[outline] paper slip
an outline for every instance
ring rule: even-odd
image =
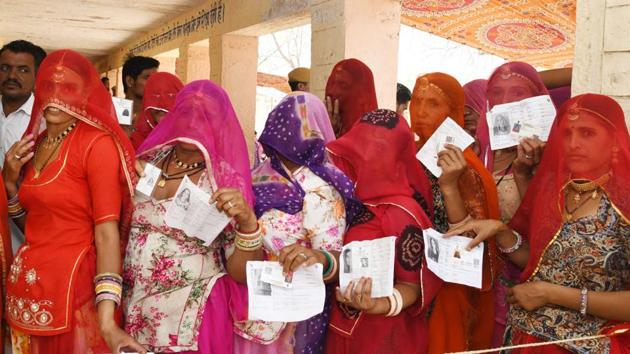
[[[285,288],[292,288],[292,277],[288,275],[286,276],[283,275],[283,268],[276,266],[279,264],[276,262],[265,262],[262,271],[260,280],[266,283],[277,286]]]
[[[371,295],[373,298],[389,296],[393,293],[394,266],[395,256],[395,247],[396,237],[391,236],[367,241],[354,241],[342,247],[340,258],[340,270],[339,274],[340,282],[340,289],[343,294],[351,280],[358,280],[362,277],[370,277],[372,280],[372,288]]]
[[[498,105],[494,106],[491,111],[487,112],[486,117],[489,129],[491,149],[496,150],[517,146],[522,138],[536,136],[543,141],[547,141],[556,115],[556,111],[550,96],[545,95],[530,98],[517,102]]]
[[[273,285],[262,280],[262,274],[269,264],[276,268],[281,270],[282,266],[277,262],[248,261],[246,268],[249,305],[248,310],[248,320],[291,322],[303,321],[321,313],[324,309],[325,297],[325,287],[322,276],[323,266],[318,263],[308,267],[301,267],[293,273],[292,282],[292,287],[288,288]]]
[[[141,193],[150,198],[155,187],[161,176],[161,169],[147,162],[144,168],[144,176],[139,180],[137,185],[136,190]]]
[[[438,153],[444,149],[444,145],[447,143],[458,147],[463,151],[474,142],[474,138],[470,136],[467,132],[451,119],[447,117],[440,126],[422,147],[415,157],[436,177],[440,177],[442,173],[442,169],[438,165]]]
[[[231,220],[227,215],[219,211],[214,204],[209,204],[210,196],[193,183],[186,175],[180,184],[173,200],[168,203],[165,217],[165,221],[168,226],[182,230],[190,237],[196,237],[204,241],[205,246],[209,246],[228,224]]]
[[[446,282],[461,284],[481,289],[482,283],[483,258],[484,246],[483,242],[470,251],[465,250],[467,246],[471,241],[470,237],[456,236],[444,238],[442,234],[431,228],[424,230],[425,254],[428,267],[431,271]]]
[[[131,125],[132,123],[133,105],[133,101],[127,99],[116,97],[112,97],[112,99],[115,109],[117,117],[119,124],[124,125]]]

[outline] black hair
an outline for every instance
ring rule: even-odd
[[[148,69],[159,68],[160,62],[154,58],[141,56],[133,56],[126,60],[123,66],[123,73],[122,71],[124,91],[126,92],[128,88],[127,86],[126,77],[131,76],[135,81],[144,70]]]
[[[15,40],[4,45],[0,50],[0,56],[6,49],[14,53],[27,53],[32,55],[34,59],[35,71],[37,71],[41,63],[47,55],[45,50],[38,46],[28,41],[22,40]]]
[[[398,83],[397,86],[397,91],[396,98],[397,106],[403,104],[404,104],[410,101],[412,95],[410,90],[405,85]]]
[[[298,86],[300,84],[306,84],[305,82],[295,81],[289,81],[289,86],[290,84],[291,91],[298,91],[300,90]]]

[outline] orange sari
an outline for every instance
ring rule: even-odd
[[[458,284],[444,283],[433,304],[433,310],[429,319],[429,353],[439,353],[491,348],[494,320],[494,304],[493,283],[500,262],[494,241],[488,241],[484,258],[483,280],[482,289],[476,289]],[[470,216],[476,219],[499,219],[498,196],[493,178],[470,147],[463,152],[468,168],[460,177],[458,182],[460,195]],[[451,76],[441,73],[431,73],[417,79],[410,106],[412,126],[419,126],[413,123],[421,114],[420,109],[414,102],[414,97],[422,95],[425,90],[436,90],[447,102],[451,108],[449,117],[462,127],[464,126],[464,91],[460,84]],[[431,136],[424,137],[417,131],[424,142]]]

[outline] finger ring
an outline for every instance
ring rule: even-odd
[[[533,157],[533,156],[525,154],[525,158],[528,159],[532,159]]]
[[[228,201],[227,204],[229,208],[230,209],[235,207],[233,203],[230,201]]]
[[[19,155],[15,154],[14,157],[16,160],[20,160],[22,157]]]
[[[309,258],[308,257],[305,253],[299,253],[298,255],[303,257],[305,260]]]

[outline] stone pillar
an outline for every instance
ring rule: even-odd
[[[250,156],[250,161],[253,161],[255,119],[258,53],[258,37],[232,34],[227,34],[210,38],[209,52],[210,60],[210,79],[224,88],[229,95],[242,127],[248,145]]]
[[[399,0],[311,0],[312,59],[311,70],[311,92],[321,97],[324,96],[326,82],[334,65],[339,61],[346,58],[356,58],[368,64],[374,75],[379,108],[395,109],[401,5]]]
[[[158,55],[153,57],[158,60],[160,62],[159,71],[166,72],[168,72],[177,76],[176,63],[179,57],[175,56]],[[180,79],[182,79],[181,76]]]
[[[616,99],[624,109],[626,120],[630,124],[630,42],[627,37],[630,14],[630,0],[584,1],[577,1],[576,29],[572,89],[572,95],[589,92],[608,95]]]

